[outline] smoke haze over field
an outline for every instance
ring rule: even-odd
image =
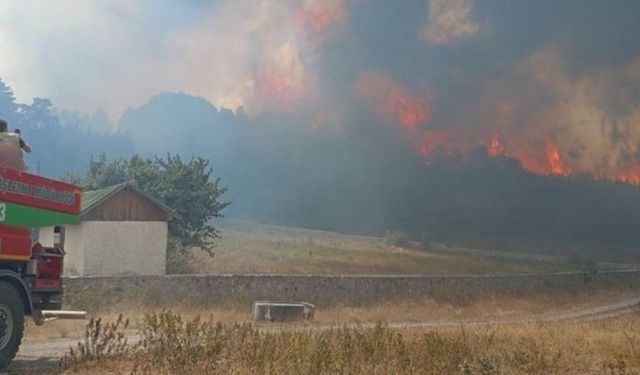
[[[599,199],[599,193],[573,194],[592,180],[640,184],[640,22],[640,2],[629,0],[562,0],[542,3],[522,0],[404,0],[239,0],[197,1],[141,0],[36,2],[31,0],[7,0],[0,3],[0,77],[14,89],[19,102],[28,103],[34,96],[50,97],[57,108],[81,113],[61,115],[63,125],[73,124],[77,129],[105,129],[105,111],[119,137],[132,141],[132,152],[196,154],[210,157],[230,186],[236,212],[321,227],[349,227],[361,232],[382,231],[395,223],[414,232],[459,223],[458,218],[425,218],[436,213],[447,216],[459,203],[473,201],[479,212],[496,214],[496,222],[514,224],[511,211],[528,212],[515,192],[537,194],[535,188],[548,183],[576,199],[568,204],[577,216],[579,200]],[[637,187],[610,183],[594,190],[619,189],[632,196]],[[446,182],[474,180],[456,196]],[[528,232],[544,233],[554,228],[550,221],[536,229],[527,220]],[[448,206],[427,194],[453,196]],[[487,191],[505,188],[504,195],[487,198]],[[104,151],[123,156],[122,146],[114,152],[106,141]],[[597,212],[609,212],[620,203],[610,203]],[[403,200],[389,201],[390,192],[404,196]],[[343,198],[354,206],[344,211]],[[568,224],[573,216],[555,219]],[[599,214],[591,213],[594,227]]]

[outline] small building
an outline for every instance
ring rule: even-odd
[[[39,241],[46,246],[51,246],[55,243],[62,243],[66,252],[65,261],[65,276],[119,275],[160,275],[165,273],[166,252],[168,233],[168,224],[176,215],[171,209],[127,183],[123,183],[98,190],[84,192],[79,224],[53,228],[44,228],[40,230]]]

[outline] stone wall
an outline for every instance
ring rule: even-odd
[[[486,293],[507,292],[525,292],[538,289],[578,286],[594,280],[583,273],[559,273],[553,274],[502,276],[312,276],[290,275],[177,275],[155,276],[85,277],[65,278],[67,304],[71,307],[93,309],[95,304],[113,305],[133,303],[151,307],[172,305],[195,306],[246,306],[256,300],[295,301],[307,301],[322,307],[341,305],[348,306],[358,306],[384,301],[402,300],[425,297],[444,298],[452,296],[459,299],[474,298]],[[628,271],[602,272],[595,276],[595,283],[614,283],[622,285],[640,285],[640,270]]]

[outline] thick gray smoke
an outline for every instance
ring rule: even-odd
[[[342,0],[321,1],[317,0],[288,1],[269,0],[215,1],[150,1],[142,0],[86,1],[65,0],[52,2],[8,0],[0,3],[0,55],[4,56],[0,69],[0,77],[16,89],[17,98],[25,102],[36,96],[48,96],[60,107],[90,112],[105,110],[115,119],[129,106],[141,105],[157,94],[166,91],[180,91],[204,97],[216,106],[259,114],[266,109],[287,110],[297,103],[312,82],[314,48],[333,32],[324,30],[347,21]]]
[[[418,233],[426,227],[461,228],[468,224],[456,221],[495,213],[495,227],[518,222],[509,215],[518,211],[527,230],[549,232],[550,221],[541,216],[535,224],[527,220],[539,211],[528,212],[518,205],[538,181],[580,181],[582,174],[600,180],[640,184],[640,26],[638,1],[564,0],[542,3],[524,0],[263,0],[171,1],[167,0],[59,1],[6,0],[0,3],[0,77],[14,89],[19,102],[29,103],[34,95],[51,98],[56,108],[79,111],[78,123],[90,122],[94,111],[105,110],[122,139],[130,136],[137,152],[161,154],[167,151],[211,157],[232,190],[235,211],[319,226],[381,232],[393,223]],[[483,174],[456,194],[449,185],[438,186],[438,181],[459,181],[442,164],[442,157],[481,167]],[[474,195],[486,190],[499,191],[488,176],[518,187],[492,198]],[[576,213],[583,203],[577,200],[563,211]],[[593,226],[598,228],[601,211],[595,210]],[[506,182],[507,176],[518,176],[518,184]],[[563,232],[575,217],[565,217]],[[448,217],[453,207],[464,214]],[[450,197],[446,205],[433,197]],[[502,202],[516,192],[511,203]]]

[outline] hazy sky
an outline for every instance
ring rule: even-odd
[[[89,112],[105,108],[114,118],[130,105],[140,105],[155,94],[165,91],[182,91],[205,97],[215,105],[233,108],[244,106],[259,112],[265,104],[255,98],[256,81],[263,80],[263,85],[277,85],[269,80],[284,79],[288,88],[302,92],[307,73],[301,59],[312,59],[311,43],[316,43],[308,32],[317,32],[335,22],[345,22],[346,14],[341,0],[317,1],[278,1],[274,0],[208,1],[132,0],[96,1],[64,0],[57,1],[7,0],[0,3],[0,76],[13,87],[19,100],[28,102],[32,96],[48,96],[59,106]]]

